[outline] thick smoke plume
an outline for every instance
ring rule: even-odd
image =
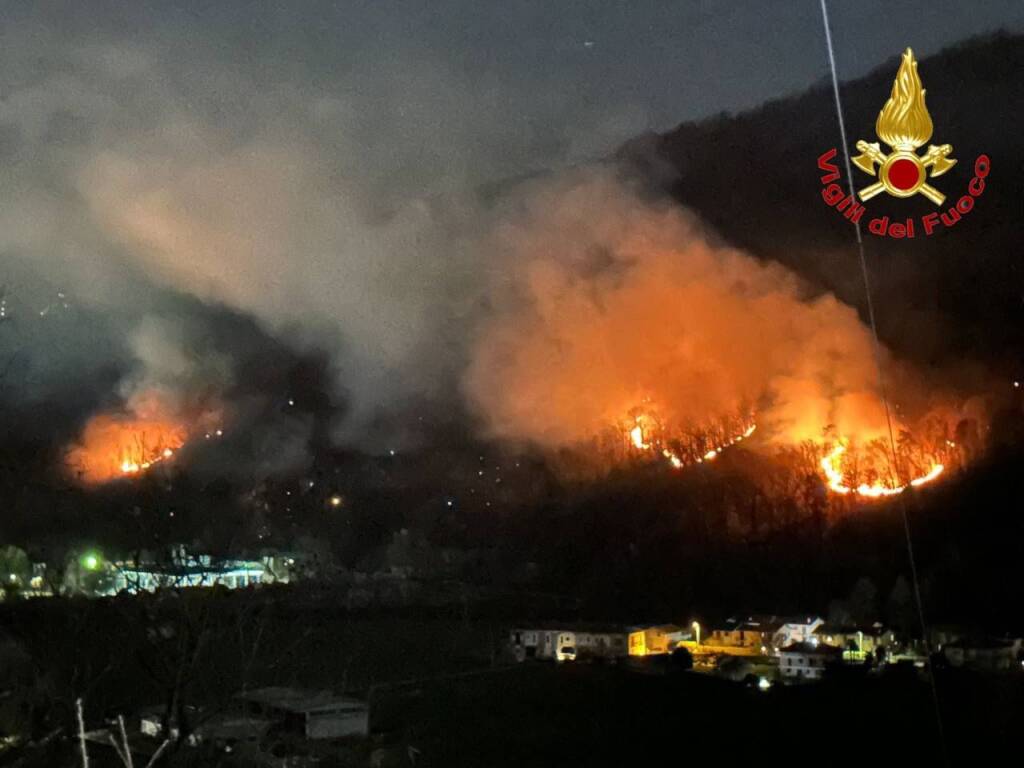
[[[782,267],[715,243],[692,216],[673,207],[649,202],[606,173],[588,172],[541,185],[498,227],[492,245],[502,266],[492,288],[493,306],[476,339],[464,387],[493,435],[558,447],[587,439],[639,410],[652,411],[676,433],[697,429],[730,415],[756,412],[760,431],[787,443],[819,438],[830,424],[838,434],[869,440],[885,434],[885,418],[878,391],[870,333],[854,310],[829,295],[808,295],[796,276]]]
[[[402,443],[401,426],[384,435],[380,417],[418,398],[446,399],[461,359],[467,313],[478,293],[479,253],[457,245],[477,224],[478,185],[609,148],[644,126],[628,107],[567,109],[556,82],[545,99],[536,88],[495,92],[491,80],[452,66],[442,45],[435,52],[399,35],[385,51],[373,35],[336,23],[352,39],[332,40],[307,59],[297,53],[324,42],[318,14],[269,20],[271,37],[295,34],[295,47],[272,45],[255,58],[230,26],[209,30],[189,16],[187,33],[173,34],[175,13],[152,13],[161,30],[126,41],[121,14],[93,13],[38,28],[13,23],[0,32],[0,153],[6,173],[0,193],[0,289],[6,290],[6,323],[0,334],[0,370],[12,369],[2,396],[20,405],[63,398],[67,378],[76,377],[84,407],[109,398],[110,379],[140,363],[131,339],[147,314],[173,314],[181,296],[255,318],[265,334],[295,349],[329,349],[335,393],[345,393],[347,414],[335,423],[333,439],[375,451]],[[538,126],[527,133],[506,115],[526,115]],[[170,378],[183,386],[200,377],[181,372]],[[62,312],[45,313],[59,295]],[[481,107],[496,99],[502,110]]]

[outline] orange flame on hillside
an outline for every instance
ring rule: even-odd
[[[756,424],[752,423],[744,431],[707,450],[703,454],[689,460],[684,458],[667,446],[661,447],[660,453],[670,464],[675,469],[681,469],[685,467],[712,461],[716,458],[727,448],[750,437],[756,429]],[[643,424],[646,418],[642,415],[635,416],[635,425],[629,432],[631,443],[636,449],[644,451],[657,449],[654,445],[646,440]]]
[[[879,482],[870,484],[862,483],[855,487],[846,484],[845,475],[842,466],[842,458],[848,448],[843,441],[837,443],[829,453],[821,460],[820,465],[824,473],[828,487],[832,491],[841,495],[853,494],[868,499],[877,499],[900,494],[909,487],[918,487],[934,480],[946,469],[942,463],[934,463],[928,472],[900,486],[885,485]]]
[[[79,440],[70,450],[66,462],[71,473],[86,484],[101,484],[123,477],[135,475],[146,471],[156,464],[170,460],[188,439],[188,429],[184,424],[171,420],[138,418],[126,415],[99,414],[88,421]]]
[[[826,442],[820,450],[828,450],[818,464],[828,490],[841,496],[851,495],[862,500],[873,500],[898,495],[909,487],[920,487],[933,481],[945,471],[946,465],[938,460],[939,456],[934,454],[928,470],[901,485],[878,480],[877,456],[872,460],[869,452],[859,451],[854,454],[849,450],[850,440],[845,438],[830,445]],[[719,445],[712,437],[710,446],[697,437],[685,457],[671,447],[665,436],[663,425],[657,416],[642,413],[632,417],[635,426],[628,430],[629,442],[635,450],[661,455],[676,470],[713,461],[729,448],[752,436],[758,426],[751,420],[746,421],[749,425],[744,431],[726,440],[719,439]],[[850,476],[866,477],[870,482],[851,483]],[[956,447],[955,443],[946,440],[945,446]],[[854,467],[843,466],[852,460]],[[822,442],[814,441],[821,447]]]

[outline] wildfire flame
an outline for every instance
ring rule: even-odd
[[[183,424],[169,419],[141,418],[116,414],[98,414],[87,423],[78,442],[71,448],[66,461],[69,470],[84,483],[99,484],[144,472],[156,464],[170,460],[188,439],[188,428]]]
[[[821,459],[820,465],[825,475],[830,490],[841,495],[854,494],[858,496],[870,499],[877,499],[900,494],[909,487],[916,487],[929,483],[944,472],[945,466],[936,462],[926,474],[913,479],[904,485],[896,487],[887,486],[880,483],[869,484],[862,483],[854,488],[845,484],[845,479],[842,467],[842,458],[847,449],[846,444],[840,440],[825,457]]]
[[[650,446],[643,440],[643,430],[638,417],[636,426],[630,431],[631,440],[636,448],[642,450],[647,450]]]
[[[879,137],[895,149],[914,150],[928,141],[932,135],[933,124],[925,104],[925,92],[917,71],[917,65],[911,49],[907,48],[903,55],[898,72],[893,84],[891,95],[880,112],[876,122],[876,132]]]
[[[945,471],[945,464],[933,461],[929,471],[899,486],[887,485],[882,482],[863,482],[857,485],[849,484],[843,464],[848,452],[849,439],[841,439],[834,444],[819,462],[828,489],[839,495],[852,495],[867,500],[878,499],[898,495],[909,487],[918,487],[932,482]],[[642,414],[634,416],[634,426],[628,431],[630,443],[636,450],[659,452],[675,470],[715,460],[724,450],[752,436],[758,426],[753,422],[742,432],[701,454],[688,460],[657,439],[659,427],[655,425],[653,438],[645,432],[645,425],[652,417]],[[946,440],[946,446],[955,447],[955,443]],[[652,418],[657,425],[657,418]]]
[[[668,460],[673,469],[681,469],[687,466],[712,461],[725,449],[751,436],[756,429],[756,424],[751,424],[745,431],[733,437],[722,444],[710,449],[701,456],[689,462],[667,447],[661,448],[661,455]],[[636,449],[645,451],[655,449],[653,445],[645,440],[643,425],[644,416],[635,417],[635,425],[629,432],[631,442]]]

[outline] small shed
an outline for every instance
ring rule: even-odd
[[[285,687],[268,687],[244,692],[237,697],[251,714],[282,722],[308,739],[330,739],[356,736],[365,737],[369,732],[369,708],[366,702],[350,697],[337,695],[328,691],[315,691]]]

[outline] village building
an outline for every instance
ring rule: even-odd
[[[510,631],[509,644],[517,661],[532,659],[567,661],[595,659],[611,659],[623,657],[627,653],[626,636],[623,632],[608,628],[567,629],[563,628],[516,628]]]
[[[845,661],[861,661],[875,657],[880,653],[885,653],[896,644],[896,636],[892,630],[887,630],[878,622],[870,626],[864,627],[826,623],[819,626],[814,630],[811,641],[841,649]]]
[[[766,655],[776,654],[782,647],[801,642],[810,642],[816,629],[825,622],[819,617],[782,617],[771,615],[753,615],[745,617],[731,617],[722,625],[713,629],[706,638],[705,645],[714,646],[727,653],[729,648],[744,649],[751,653],[756,652]]]
[[[247,714],[255,718],[282,723],[286,728],[308,739],[330,739],[355,736],[364,737],[369,734],[369,708],[366,702],[350,697],[337,695],[327,691],[312,691],[282,687],[268,687],[245,692],[236,697],[244,706]]]
[[[721,646],[725,648],[733,648],[756,649],[762,653],[767,653],[772,649],[775,633],[781,629],[784,623],[778,616],[749,616],[744,618],[731,617],[725,621],[723,625],[712,630],[707,637],[706,641],[707,645]]]
[[[821,617],[801,617],[789,618],[782,620],[780,626],[773,632],[771,647],[775,652],[779,652],[786,647],[798,643],[811,643],[815,630],[825,622]]]
[[[828,666],[840,661],[842,657],[842,651],[838,648],[818,643],[804,642],[796,642],[779,649],[779,674],[785,680],[793,681],[804,680],[820,680]]]
[[[666,654],[670,653],[677,647],[679,642],[690,637],[689,631],[673,624],[667,624],[644,627],[635,627],[628,634],[628,656],[642,656]]]

